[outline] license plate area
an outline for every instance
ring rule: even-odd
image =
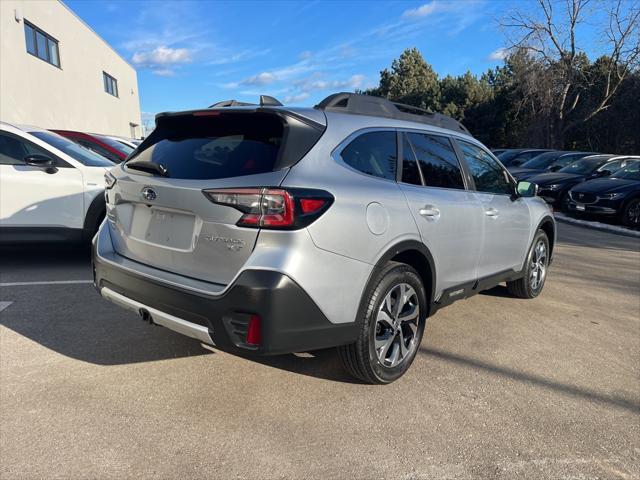
[[[151,244],[166,248],[182,250],[189,250],[193,249],[194,236],[194,230],[196,223],[196,219],[195,215],[177,211],[155,207],[148,207],[145,205],[137,205],[134,212],[131,232],[130,236],[135,239]]]
[[[576,203],[575,205],[575,209],[579,211],[585,211],[585,205],[583,204]]]

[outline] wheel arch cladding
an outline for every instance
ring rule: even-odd
[[[426,294],[429,308],[433,302],[433,297],[436,280],[435,262],[431,253],[425,245],[420,242],[412,240],[405,240],[389,248],[376,264],[366,284],[365,292],[369,291],[372,282],[375,278],[377,274],[389,261],[393,261],[410,265],[417,271],[421,278]],[[362,310],[359,310],[359,318]]]
[[[92,201],[88,209],[84,220],[83,231],[86,238],[90,239],[95,232],[95,228],[100,225],[97,224],[104,216],[106,212],[106,202],[104,194],[98,194]]]
[[[553,221],[550,217],[546,217],[539,223],[538,229],[542,229],[546,234],[548,238],[549,242],[550,256],[551,258],[553,256],[555,240],[555,225]]]

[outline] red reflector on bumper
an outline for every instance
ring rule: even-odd
[[[258,315],[251,315],[247,331],[246,343],[250,345],[260,345],[261,341],[260,318]]]

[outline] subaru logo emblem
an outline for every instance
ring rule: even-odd
[[[156,192],[151,188],[149,187],[144,187],[141,192],[142,197],[146,200],[147,200],[151,201],[156,200],[157,196]]]

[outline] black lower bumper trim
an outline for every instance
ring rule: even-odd
[[[355,341],[357,334],[355,323],[343,324],[334,324],[327,319],[315,303],[297,283],[287,276],[279,272],[258,270],[249,270],[242,272],[232,286],[222,295],[214,297],[170,286],[124,270],[102,261],[93,253],[93,260],[96,289],[106,287],[126,297],[189,322],[208,327],[212,339],[217,346],[225,350],[240,352],[253,352],[259,354],[277,354],[308,351],[347,344]],[[251,315],[259,315],[261,320],[261,343],[258,347],[245,344],[247,324]]]

